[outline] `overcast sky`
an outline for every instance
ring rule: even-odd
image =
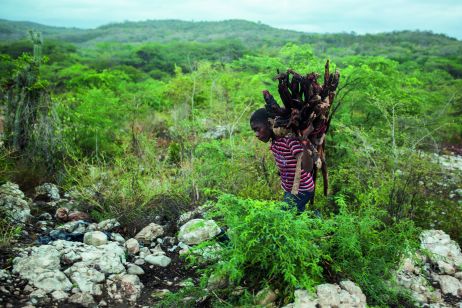
[[[213,21],[229,19],[243,19],[260,22],[279,28],[311,32],[348,32],[367,33],[386,32],[396,30],[429,30],[462,39],[462,0],[312,0],[275,1],[263,0],[112,0],[108,1],[96,0],[1,0],[0,18],[12,20],[31,21],[48,25],[87,28],[92,28],[112,22],[137,21],[152,19],[178,19],[190,21]]]

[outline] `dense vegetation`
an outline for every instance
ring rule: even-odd
[[[35,36],[35,51],[29,39],[18,34],[33,25],[1,21],[0,31],[3,42],[0,46],[1,106],[5,113],[5,147],[0,157],[0,182],[15,181],[25,189],[45,180],[56,182],[65,189],[73,189],[83,200],[94,219],[116,217],[127,226],[143,225],[158,214],[172,221],[184,210],[207,201],[216,203],[214,216],[230,227],[231,245],[224,249],[222,259],[228,261],[213,268],[215,272],[227,274],[235,284],[244,283],[252,289],[272,283],[289,299],[295,287],[310,287],[319,282],[350,278],[360,284],[372,304],[391,305],[403,300],[403,295],[385,281],[403,253],[412,248],[418,228],[441,228],[462,243],[461,202],[448,194],[462,184],[460,174],[451,175],[432,160],[430,152],[440,153],[449,146],[462,144],[462,42],[445,36],[424,32],[402,32],[371,35],[339,34],[320,35],[273,29],[268,26],[241,21],[191,23],[174,21],[153,21],[110,25],[91,30],[63,29],[40,26],[44,39],[43,45]],[[264,105],[261,92],[265,88],[276,93],[273,77],[277,69],[292,68],[300,72],[322,71],[325,58],[329,58],[342,74],[337,100],[338,105],[327,141],[327,152],[331,187],[329,196],[323,197],[319,188],[314,207],[322,213],[323,219],[314,218],[308,213],[299,217],[279,210],[280,190],[273,160],[266,146],[258,143],[249,128],[248,120],[252,111]]]

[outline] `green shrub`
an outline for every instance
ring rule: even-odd
[[[297,216],[295,212],[281,210],[281,204],[267,201],[246,200],[230,195],[222,195],[217,202],[213,217],[221,219],[229,228],[228,235],[231,241],[222,251],[219,262],[214,268],[219,275],[227,275],[231,281],[257,290],[268,284],[280,291],[285,301],[290,300],[296,287],[312,290],[315,285],[324,282],[337,282],[344,279],[351,279],[360,285],[367,296],[370,303],[379,305],[396,304],[404,298],[394,287],[390,280],[392,270],[397,266],[402,255],[414,246],[417,231],[409,220],[386,226],[381,220],[386,213],[374,207],[368,207],[356,213],[350,212],[342,198],[338,198],[340,211],[338,215],[322,219],[317,218],[309,211]]]

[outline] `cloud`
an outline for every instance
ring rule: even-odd
[[[111,22],[136,21],[151,19],[175,19],[203,21],[208,20],[241,19],[261,22],[275,27],[312,32],[347,32],[370,33],[397,30],[430,30],[438,33],[442,33],[462,39],[462,2],[458,0],[441,0],[437,2],[429,0],[391,0],[387,1],[355,0],[332,0],[328,1],[310,0],[281,0],[277,1],[259,0],[178,0],[174,1],[154,0],[116,0],[108,1],[86,0],[62,0],[58,1],[46,0],[25,0],[21,1],[3,0],[0,18],[33,21],[51,25],[91,28]]]

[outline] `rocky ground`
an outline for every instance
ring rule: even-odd
[[[74,200],[61,198],[58,189],[53,184],[46,184],[36,188],[36,193],[33,200],[26,198],[16,184],[8,183],[0,187],[0,207],[4,209],[5,216],[14,227],[12,231],[11,247],[2,247],[0,258],[0,304],[6,307],[44,306],[65,307],[73,306],[80,307],[108,306],[115,307],[155,306],[163,293],[175,291],[190,284],[197,284],[198,278],[194,270],[188,267],[179,255],[189,250],[189,246],[211,238],[222,231],[213,221],[196,220],[190,219],[197,213],[187,213],[182,220],[184,225],[177,237],[168,234],[163,226],[153,223],[146,226],[132,238],[126,239],[118,231],[122,230],[119,224],[114,218],[97,223],[88,222],[88,215],[73,209],[76,205]],[[192,232],[187,232],[189,227],[196,224],[201,224],[201,228],[197,228]],[[35,215],[30,214],[38,208],[49,210]]]
[[[76,201],[69,197],[61,197],[59,190],[52,184],[45,184],[36,188],[33,200],[26,197],[13,182],[0,186],[0,207],[11,224],[11,246],[2,248],[0,256],[0,305],[7,307],[158,307],[159,301],[168,292],[175,292],[184,287],[198,284],[199,277],[194,268],[189,268],[181,256],[189,251],[191,247],[221,234],[222,230],[214,221],[198,218],[207,208],[201,207],[192,212],[184,213],[176,224],[179,230],[177,234],[168,233],[173,229],[155,222],[150,223],[134,236],[130,238],[123,233],[119,223],[114,218],[97,223],[90,222],[87,214],[76,210]],[[462,255],[459,246],[442,231],[428,230],[421,234],[421,250],[415,255],[404,260],[401,268],[396,274],[397,282],[411,292],[419,307],[462,307]],[[316,287],[316,294],[311,294],[304,290],[297,290],[294,295],[295,302],[284,307],[366,307],[366,298],[360,288],[351,281],[343,281],[338,284],[323,284]],[[278,292],[264,288],[255,297],[255,303],[273,307]],[[206,297],[198,299],[185,299],[185,306],[206,307],[210,305]],[[200,253],[202,258],[213,261],[220,245],[203,249]],[[208,282],[207,291],[219,288],[224,284],[223,279],[211,276]]]

